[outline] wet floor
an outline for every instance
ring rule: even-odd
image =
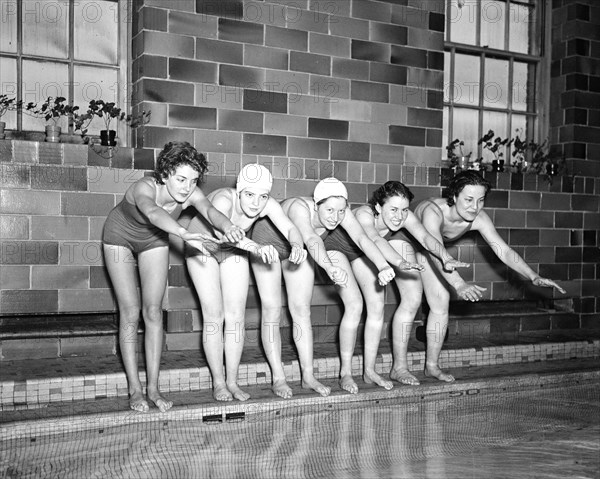
[[[464,391],[445,399],[425,398],[421,401],[391,400],[332,404],[325,410],[307,406],[266,413],[247,414],[237,422],[235,415],[222,423],[203,420],[150,422],[43,437],[16,439],[0,443],[0,467],[3,477],[154,477],[293,478],[316,477],[339,478],[531,478],[600,477],[600,389],[596,381],[532,389]]]

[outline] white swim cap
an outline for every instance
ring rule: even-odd
[[[347,190],[343,183],[337,179],[333,177],[329,177],[322,180],[317,184],[314,190],[313,194],[313,198],[316,204],[317,203],[332,196],[337,196],[342,197],[348,200],[348,195]]]
[[[255,188],[259,190],[263,190],[267,193],[269,193],[272,187],[273,179],[271,174],[267,168],[258,164],[246,164],[241,170],[237,179],[236,189],[238,193],[248,187]]]

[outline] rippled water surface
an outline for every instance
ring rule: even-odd
[[[464,394],[458,397],[417,403],[384,402],[337,405],[327,411],[304,410],[284,411],[274,419],[265,415],[247,415],[244,421],[209,424],[198,421],[174,421],[140,424],[54,436],[0,442],[0,477],[141,477],[300,478],[304,477],[419,478],[600,478],[600,386],[582,385],[494,393]]]

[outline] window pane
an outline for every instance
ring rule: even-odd
[[[490,140],[492,143],[497,136],[503,139],[507,138],[507,125],[508,115],[503,113],[493,112],[483,112],[483,130],[482,135],[484,135],[490,130],[494,131],[494,137]],[[484,159],[484,162],[488,163],[495,159],[495,155],[487,149],[482,151],[482,155]],[[504,159],[506,159],[506,147],[498,151],[504,153]]]
[[[74,13],[74,51],[75,59],[114,65],[117,65],[118,33],[118,4],[111,1],[86,0],[76,2]]]
[[[514,110],[525,111],[527,110],[528,92],[529,85],[528,76],[528,64],[519,62],[514,62],[513,66],[512,107]]]
[[[472,45],[476,45],[476,14],[477,10],[476,1],[468,0],[462,8],[459,8],[457,4],[457,0],[451,0],[450,3],[449,14],[448,12],[450,23],[450,41],[460,43]]]
[[[513,138],[517,136],[522,140],[529,137],[529,133],[527,130],[527,117],[523,115],[512,115],[512,128],[511,137]]]
[[[478,128],[478,111],[476,110],[460,108],[456,108],[453,110],[452,135],[452,141],[457,138],[464,141],[463,152],[467,156],[471,151],[473,160],[477,154]],[[449,140],[446,144],[450,142]]]
[[[530,29],[533,25],[534,20],[533,13],[534,11],[532,7],[511,3],[510,7],[509,36],[509,50],[511,51],[523,53],[531,53]]]
[[[505,22],[506,16],[505,11],[506,9],[504,1],[490,0],[482,0],[481,5],[481,46],[485,46],[490,48],[505,49]]]
[[[458,54],[455,57],[455,82],[451,86],[451,94],[455,103],[466,105],[472,105],[477,106],[479,103],[479,88],[480,84],[479,80],[480,62],[479,56]]]
[[[68,2],[46,1],[24,1],[22,5],[23,27],[23,53],[63,59],[68,56],[68,31],[69,11]]]
[[[55,63],[23,60],[23,103],[26,104],[30,102],[42,104],[49,97],[55,97],[62,96],[68,99],[68,70],[67,65]],[[25,114],[23,117],[23,130],[43,130],[46,123],[44,119],[35,118]],[[64,127],[68,124],[64,118],[59,125]]]
[[[446,105],[443,109],[443,125],[442,136],[443,134],[442,142],[442,146],[444,147],[449,144],[448,134],[449,128],[449,109]],[[444,160],[446,157],[444,152],[444,154]]]
[[[444,80],[443,101],[446,102],[450,102],[450,52],[444,51]]]
[[[13,0],[0,0],[0,13],[1,17],[0,21],[1,25],[0,32],[0,51],[9,52],[13,53],[17,52],[17,3]]]
[[[507,108],[508,104],[508,74],[509,62],[505,60],[489,59],[485,60],[484,87],[484,106],[498,108]]]
[[[86,111],[90,100],[94,99],[96,100],[101,99],[107,102],[114,102],[118,103],[119,97],[119,92],[118,73],[115,69],[75,66],[74,71],[74,104],[79,106],[81,111]],[[95,134],[104,128],[104,124],[101,118],[94,118],[94,120],[88,127],[90,134]]]
[[[10,97],[16,97],[17,93],[17,81],[16,60],[4,57],[0,57],[0,69],[1,75],[0,94],[4,94]],[[16,111],[12,111],[7,111],[0,119],[0,121],[4,121],[7,129],[16,129]]]

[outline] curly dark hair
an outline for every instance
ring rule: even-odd
[[[409,202],[413,200],[414,196],[410,189],[402,183],[398,181],[391,180],[385,183],[374,191],[368,203],[370,206],[375,216],[377,216],[376,205],[383,206],[389,198],[396,196],[401,196],[406,198]]]
[[[208,163],[204,154],[200,153],[188,142],[168,142],[159,154],[155,170],[153,176],[157,184],[164,184],[164,179],[175,172],[178,167],[182,165],[187,165],[199,173],[198,184],[203,180],[204,174],[208,167]]]
[[[466,170],[460,172],[451,179],[448,185],[445,193],[447,197],[447,202],[448,206],[452,206],[455,204],[454,197],[458,195],[465,187],[470,185],[481,186],[485,187],[485,194],[486,198],[491,189],[491,185],[489,181],[482,177],[481,174],[474,170]]]

